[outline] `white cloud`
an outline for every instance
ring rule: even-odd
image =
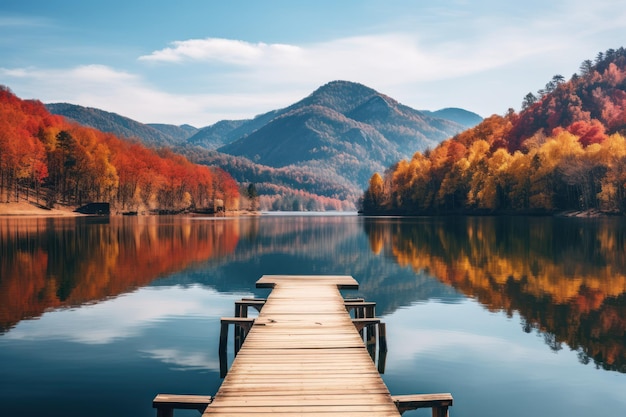
[[[449,78],[493,68],[536,54],[559,48],[561,44],[522,41],[523,34],[510,30],[501,32],[489,42],[468,43],[462,40],[429,46],[415,34],[400,33],[347,37],[330,41],[299,46],[280,44],[250,43],[239,40],[208,38],[172,42],[173,46],[139,57],[141,61],[169,63],[179,62],[205,63],[210,71],[216,64],[225,63],[239,67],[235,77],[265,83],[278,84],[288,82],[297,84],[316,79],[317,84],[337,79],[361,80],[384,85]]]
[[[394,97],[409,105],[420,106],[416,99],[434,83],[449,80],[466,79],[514,65],[524,68],[524,61],[555,55],[569,47],[567,33],[560,33],[552,27],[534,32],[514,27],[498,27],[494,26],[469,39],[444,39],[437,43],[428,43],[420,33],[386,33],[375,35],[345,37],[329,41],[299,45],[255,44],[238,40],[220,39],[199,39],[173,42],[172,46],[139,58],[144,62],[176,63],[179,74],[205,72],[225,91],[230,90],[231,94],[218,97],[224,111],[247,96],[246,102],[275,103],[275,107],[259,107],[247,117],[287,105],[305,96],[321,85],[333,80],[348,80],[363,83],[384,93],[400,95]],[[458,105],[460,92],[450,87],[448,92],[439,88],[437,95],[448,106]],[[511,105],[511,98],[502,98],[509,102],[501,106],[502,113]],[[265,98],[279,95],[283,100],[265,100]],[[210,105],[216,113],[227,114],[231,111],[222,112]],[[516,91],[515,102],[521,97]],[[489,103],[492,108],[499,104]],[[551,36],[545,36],[548,29]],[[430,108],[422,103],[422,108]]]
[[[379,33],[341,37],[331,40],[295,44],[253,42],[237,39],[209,38],[176,40],[162,48],[141,56],[127,68],[99,65],[86,65],[63,69],[19,68],[0,68],[0,83],[7,85],[21,97],[39,99],[45,102],[63,101],[110,111],[147,123],[154,122],[178,124],[187,123],[202,127],[224,119],[242,119],[292,104],[327,82],[338,79],[359,82],[387,94],[412,107],[435,110],[447,106],[459,106],[486,115],[505,112],[507,108],[517,105],[526,93],[540,88],[556,73],[567,75],[576,71],[583,59],[593,59],[598,51],[621,45],[605,44],[606,40],[626,26],[623,12],[615,11],[614,4],[601,8],[584,2],[568,7],[560,4],[545,6],[535,13],[524,9],[524,16],[513,16],[506,7],[504,14],[496,7],[476,10],[468,6],[450,14],[448,10],[416,18],[413,26],[405,24],[400,28],[379,27]]]
[[[233,64],[246,65],[256,63],[264,59],[280,59],[299,54],[300,48],[296,46],[281,44],[251,43],[239,40],[216,38],[208,38],[204,39],[193,39],[182,41],[175,41],[171,43],[173,46],[139,57],[139,60],[154,62],[180,62],[186,60],[215,61]]]
[[[286,106],[299,97],[300,91],[282,91],[255,93],[218,93],[204,92],[181,94],[170,93],[147,83],[138,75],[100,65],[89,65],[66,69],[8,68],[0,68],[0,83],[8,86],[21,98],[32,98],[40,100],[45,103],[64,102],[102,109],[145,123],[167,123],[178,124],[189,123],[200,128],[223,119],[243,119],[267,111]]]
[[[47,312],[37,320],[22,321],[5,335],[6,339],[41,340],[57,339],[87,344],[107,344],[119,339],[137,336],[153,322],[176,316],[216,318],[223,315],[225,311],[230,311],[233,298],[199,286],[194,286],[189,288],[176,287],[158,288],[147,287],[102,303],[82,306],[76,309]]]
[[[214,355],[211,355],[208,351],[200,352],[194,352],[182,351],[175,349],[154,349],[142,351],[147,355],[152,359],[160,361],[167,364],[174,365],[180,370],[213,370],[218,371],[220,368],[219,362],[215,360]]]
[[[139,83],[138,76],[122,71],[118,71],[103,65],[84,65],[68,69],[41,69],[32,67],[24,68],[0,68],[0,76],[11,78],[15,78],[18,82],[22,79],[33,85],[36,91],[41,91],[45,94],[51,92],[56,92],[62,95],[64,90],[83,90],[87,87],[92,87],[97,89],[100,86],[117,86],[122,87]]]

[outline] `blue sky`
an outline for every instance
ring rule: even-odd
[[[594,59],[598,52],[625,46],[626,10],[622,0],[527,0],[523,2],[496,0],[360,0],[271,1],[153,0],[95,1],[75,0],[2,0],[0,7],[0,82],[22,98],[35,98],[45,102],[67,102],[114,112],[145,123],[191,124],[201,128],[223,119],[247,118],[294,103],[327,82],[338,79],[359,82],[416,109],[435,110],[446,107],[461,107],[485,116],[505,113],[510,106],[518,110],[525,94],[542,88],[556,73],[569,78],[585,59]]]

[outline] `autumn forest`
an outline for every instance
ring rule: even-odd
[[[363,208],[366,213],[427,214],[438,213],[549,213],[569,211],[619,213],[626,213],[626,50],[622,48],[599,53],[594,61],[586,60],[580,65],[580,72],[567,81],[560,75],[556,75],[537,94],[527,93],[519,113],[511,109],[503,116],[493,115],[478,125],[444,141],[433,149],[415,153],[411,160],[401,160],[383,174],[374,173],[363,197]]]
[[[520,113],[511,109],[503,115],[494,115],[427,150],[415,153],[411,159],[398,161],[384,173],[373,173],[360,205],[366,214],[514,213],[597,212],[623,214],[626,210],[626,50],[620,48],[599,53],[594,61],[586,60],[569,80],[557,74],[538,93],[528,93],[523,99]],[[228,173],[206,161],[201,166],[169,148],[150,148],[137,141],[83,126],[51,113],[37,100],[21,100],[5,86],[0,91],[0,202],[27,200],[50,209],[56,205],[78,206],[91,202],[109,202],[114,212],[176,213],[195,210],[238,209],[240,205],[240,186],[233,176],[246,185],[239,172]],[[355,198],[336,192],[322,199],[301,189],[285,206],[261,200],[276,210],[317,210],[324,206],[338,209],[351,206]],[[259,188],[263,194],[286,194],[290,188],[280,181]],[[193,150],[187,149],[183,153],[194,156]]]
[[[0,91],[0,201],[16,201],[33,198],[39,205],[52,208],[57,204],[76,206],[95,201],[110,202],[117,211],[155,211],[178,212],[189,209],[202,209],[215,208],[216,204],[226,209],[236,209],[239,205],[238,184],[223,170],[191,163],[185,158],[166,149],[152,150],[137,142],[121,139],[111,134],[71,123],[59,116],[51,115],[40,101],[21,100],[4,86]]]

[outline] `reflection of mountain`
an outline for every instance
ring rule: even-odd
[[[138,216],[106,219],[0,219],[0,332],[6,331],[22,319],[40,316],[47,309],[85,304],[103,300],[145,285],[182,285],[200,283],[225,293],[257,291],[257,295],[265,295],[263,290],[254,290],[256,279],[265,274],[344,274],[354,276],[360,283],[360,291],[346,293],[376,301],[378,314],[390,313],[399,307],[430,298],[457,299],[456,292],[426,274],[415,274],[412,269],[389,262],[390,253],[373,253],[361,227],[362,219],[355,216],[267,216],[236,219],[206,220],[177,217],[144,217]]]
[[[228,262],[221,262],[217,265],[200,265],[196,270],[159,281],[158,285],[202,283],[223,292],[245,292],[254,291],[257,296],[267,296],[267,290],[255,290],[255,280],[266,274],[327,275],[344,274],[353,276],[359,283],[360,290],[346,292],[346,296],[359,296],[377,302],[377,314],[389,314],[399,307],[433,298],[455,300],[461,298],[454,290],[426,274],[416,274],[409,268],[399,266],[389,260],[389,254],[372,252],[361,226],[362,218],[354,216],[263,216],[259,218],[240,219],[240,235],[237,251],[228,257]],[[212,259],[209,264],[216,263]]]
[[[196,263],[232,252],[237,245],[239,233],[238,223],[213,221],[203,222],[182,218],[172,218],[172,222],[164,222],[163,218],[145,217],[105,219],[23,219],[13,218],[0,220],[0,322],[0,334],[10,328],[22,319],[36,317],[51,308],[79,305],[112,297],[146,284],[158,277],[184,268]]]
[[[626,365],[626,225],[622,219],[605,219],[597,221],[580,221],[569,219],[535,218],[450,218],[436,219],[431,218],[399,221],[366,221],[365,226],[374,250],[384,249],[391,252],[400,265],[409,265],[416,271],[426,271],[465,294],[476,298],[491,310],[518,311],[524,320],[523,326],[525,331],[537,330],[543,333],[546,341],[553,349],[560,349],[563,342],[578,351],[581,362],[594,361],[597,366],[607,369],[625,371]]]

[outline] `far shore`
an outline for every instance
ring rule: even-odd
[[[0,217],[82,217],[87,215],[75,212],[75,207],[58,205],[57,207],[50,209],[45,208],[32,202],[20,201],[22,202],[0,202]],[[225,214],[226,217],[249,216],[256,216],[262,214],[258,211],[239,210],[235,211],[230,211]],[[122,216],[122,214],[112,213],[111,216]]]
[[[71,217],[84,216],[82,214],[75,212],[73,207],[67,207],[61,206],[52,209],[48,209],[30,202],[21,201],[23,202],[4,202],[0,203],[0,216],[17,216],[40,217]]]
[[[74,211],[76,207],[59,205],[53,209],[49,209],[31,202],[22,201],[20,202],[0,202],[0,217],[79,217],[87,215]],[[545,213],[544,216],[561,217],[595,218],[611,216],[616,214],[610,213],[606,213],[592,209],[581,211],[568,211],[552,213]],[[224,214],[225,217],[235,217],[258,216],[262,214],[260,211],[240,210],[235,211],[230,211]],[[111,216],[122,216],[122,213],[112,213]],[[216,217],[221,217],[224,215],[220,213]],[[470,216],[477,214],[465,213]],[[485,215],[485,213],[481,213],[478,215]],[[377,214],[384,217],[385,215]],[[497,216],[500,214],[492,214]],[[141,216],[146,216],[142,213]]]

